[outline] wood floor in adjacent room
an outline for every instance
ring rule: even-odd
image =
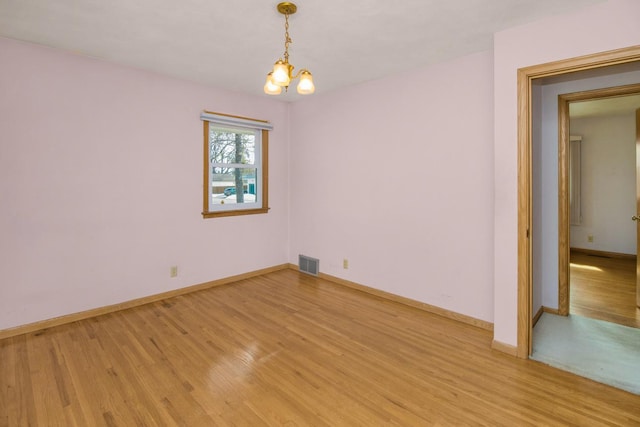
[[[492,333],[289,270],[282,271],[132,309],[0,341],[0,426],[211,426],[310,425],[314,426],[537,425],[640,425],[640,397],[531,361],[519,360],[490,349]]]
[[[570,277],[570,313],[632,327],[640,328],[640,311],[636,303],[636,260],[632,258],[621,258],[592,255],[573,250],[571,254]]]

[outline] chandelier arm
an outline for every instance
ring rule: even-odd
[[[293,76],[291,76],[291,80],[297,79],[303,72],[307,72],[307,73],[311,74],[309,70],[305,69],[301,69]]]

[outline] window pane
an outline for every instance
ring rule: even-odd
[[[254,131],[249,130],[245,131],[236,129],[236,130],[213,127],[210,127],[209,137],[210,143],[210,160],[211,164],[223,164],[228,163],[255,165],[256,136]]]
[[[211,186],[211,200],[213,205],[221,205],[243,203],[256,203],[257,185],[258,185],[257,176],[257,169],[253,168],[225,168],[217,167],[212,169]]]

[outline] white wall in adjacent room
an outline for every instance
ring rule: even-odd
[[[636,167],[635,112],[622,115],[589,117],[571,120],[571,132],[583,137],[581,145],[582,165],[581,193],[582,221],[580,225],[571,227],[571,247],[626,254],[637,254],[636,223],[630,219],[636,212]],[[589,242],[589,235],[593,236],[593,241]]]

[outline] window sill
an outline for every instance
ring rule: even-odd
[[[219,217],[238,216],[245,215],[262,214],[267,214],[270,208],[258,208],[256,209],[233,210],[231,211],[209,212],[203,212],[202,214],[203,218],[213,218]]]

